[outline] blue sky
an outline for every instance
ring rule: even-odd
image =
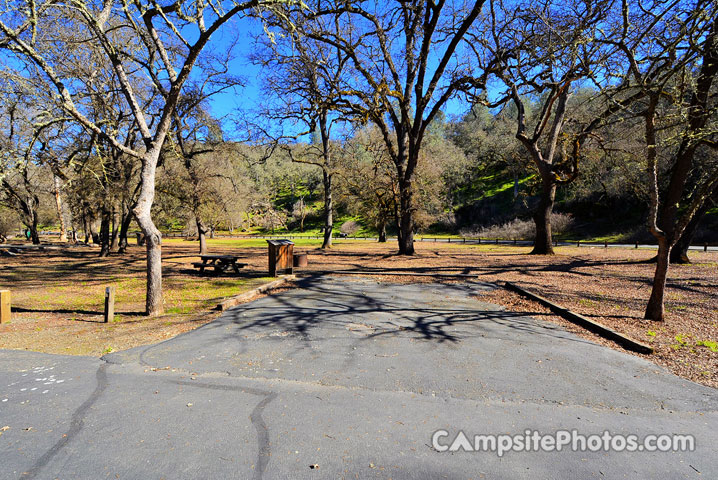
[[[220,29],[212,38],[207,48],[212,48],[212,44],[223,50],[234,37],[239,37],[238,44],[235,48],[235,58],[230,65],[231,74],[242,76],[246,86],[218,94],[212,98],[211,103],[212,113],[217,117],[223,117],[229,115],[233,115],[242,110],[256,110],[261,104],[260,78],[261,69],[250,62],[248,56],[252,50],[255,35],[263,32],[258,22],[240,18],[236,21]]]
[[[233,38],[238,37],[239,41],[235,49],[235,58],[230,65],[231,72],[244,78],[245,86],[232,91],[231,90],[215,95],[210,102],[213,115],[217,117],[234,116],[254,111],[258,111],[262,106],[264,100],[261,88],[261,77],[263,73],[261,68],[252,64],[248,57],[252,52],[255,35],[263,34],[263,30],[260,24],[256,20],[241,18],[229,25],[225,25],[212,39],[207,48],[216,48],[223,49]],[[461,115],[468,110],[468,105],[463,100],[455,99],[447,103],[444,112],[449,119],[455,116]],[[228,139],[232,139],[236,137],[229,126],[230,122],[225,122],[227,128],[225,133]]]

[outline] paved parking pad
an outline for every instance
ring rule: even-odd
[[[718,478],[718,397],[715,390],[680,379],[650,362],[587,342],[554,325],[477,301],[475,294],[490,284],[384,284],[363,278],[326,277],[303,279],[296,288],[234,308],[206,326],[162,343],[108,355],[101,360],[0,350],[0,427],[9,426],[0,437],[0,478],[624,478]],[[477,434],[516,434],[536,430],[549,434],[560,429],[590,434],[694,434],[697,448],[692,452],[507,452],[501,459],[493,452],[437,452],[432,446],[432,432],[446,430],[451,438],[461,429],[470,437]]]

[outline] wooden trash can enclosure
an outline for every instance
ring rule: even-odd
[[[268,245],[269,271],[270,276],[276,276],[280,274],[293,274],[293,249],[294,243],[285,239],[280,239],[278,240],[267,240]]]
[[[293,256],[294,260],[293,265],[295,268],[298,267],[307,267],[308,263],[308,257],[306,253],[301,253],[299,254],[294,254]]]

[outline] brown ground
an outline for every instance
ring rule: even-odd
[[[99,249],[90,247],[75,247],[59,250],[27,252],[15,257],[0,257],[0,289],[11,289],[13,313],[11,323],[0,325],[0,348],[31,350],[49,353],[98,356],[103,354],[161,341],[198,327],[214,319],[220,313],[213,309],[224,299],[247,291],[273,280],[251,272],[241,277],[228,276],[199,276],[188,264],[198,260],[195,244],[186,243],[167,246],[163,251],[163,286],[165,314],[154,318],[144,316],[145,282],[144,278],[145,258],[143,248],[131,246],[127,255],[97,258]],[[115,319],[111,322],[102,324],[105,286],[116,286]],[[220,247],[214,253],[223,253]]]
[[[396,244],[343,241],[326,253],[312,246],[296,246],[295,251],[309,252],[309,267],[304,272],[334,272],[338,270],[372,271],[383,275],[377,278],[405,282],[438,281],[415,273],[461,273],[475,275],[480,281],[497,282],[510,281],[640,341],[651,344],[656,350],[655,354],[643,357],[666,367],[681,376],[712,387],[718,387],[718,353],[696,343],[704,341],[718,342],[718,253],[691,253],[694,264],[671,267],[666,299],[667,319],[661,323],[642,320],[643,310],[650,292],[654,264],[646,263],[656,252],[650,250],[561,247],[551,258],[527,255],[529,248],[517,247],[416,242],[417,254],[412,257],[395,256]],[[201,277],[187,270],[190,262],[197,260],[194,244],[174,240],[164,246],[165,296],[167,315],[154,319],[121,312],[138,312],[142,309],[144,256],[141,249],[134,246],[129,256],[97,260],[95,251],[77,248],[59,252],[37,252],[30,255],[0,259],[0,287],[13,289],[13,304],[37,310],[56,310],[14,314],[12,324],[0,326],[0,348],[21,348],[48,352],[98,355],[110,348],[118,350],[165,339],[203,324],[216,316],[210,309],[222,298],[240,293],[268,280],[260,277],[266,273],[266,248],[260,242],[220,241],[211,246],[213,253],[233,253],[244,257],[243,262],[249,263],[243,276]],[[621,350],[618,346],[553,315],[546,309],[513,293],[500,289],[483,295],[481,299],[563,325],[569,330],[599,343]],[[119,322],[100,324],[103,286],[112,281],[119,282],[118,291],[127,291],[123,298],[118,292]],[[67,313],[80,307],[96,311],[87,313]],[[441,281],[467,281],[463,279],[445,279]],[[397,276],[392,273],[406,273],[410,276]],[[56,312],[64,305],[66,313]]]

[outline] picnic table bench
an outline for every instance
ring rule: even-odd
[[[192,267],[199,269],[200,274],[204,272],[205,268],[214,268],[215,273],[222,273],[231,267],[235,273],[239,273],[239,269],[246,266],[246,263],[237,263],[238,257],[230,255],[211,255],[200,255],[202,262],[192,262]]]

